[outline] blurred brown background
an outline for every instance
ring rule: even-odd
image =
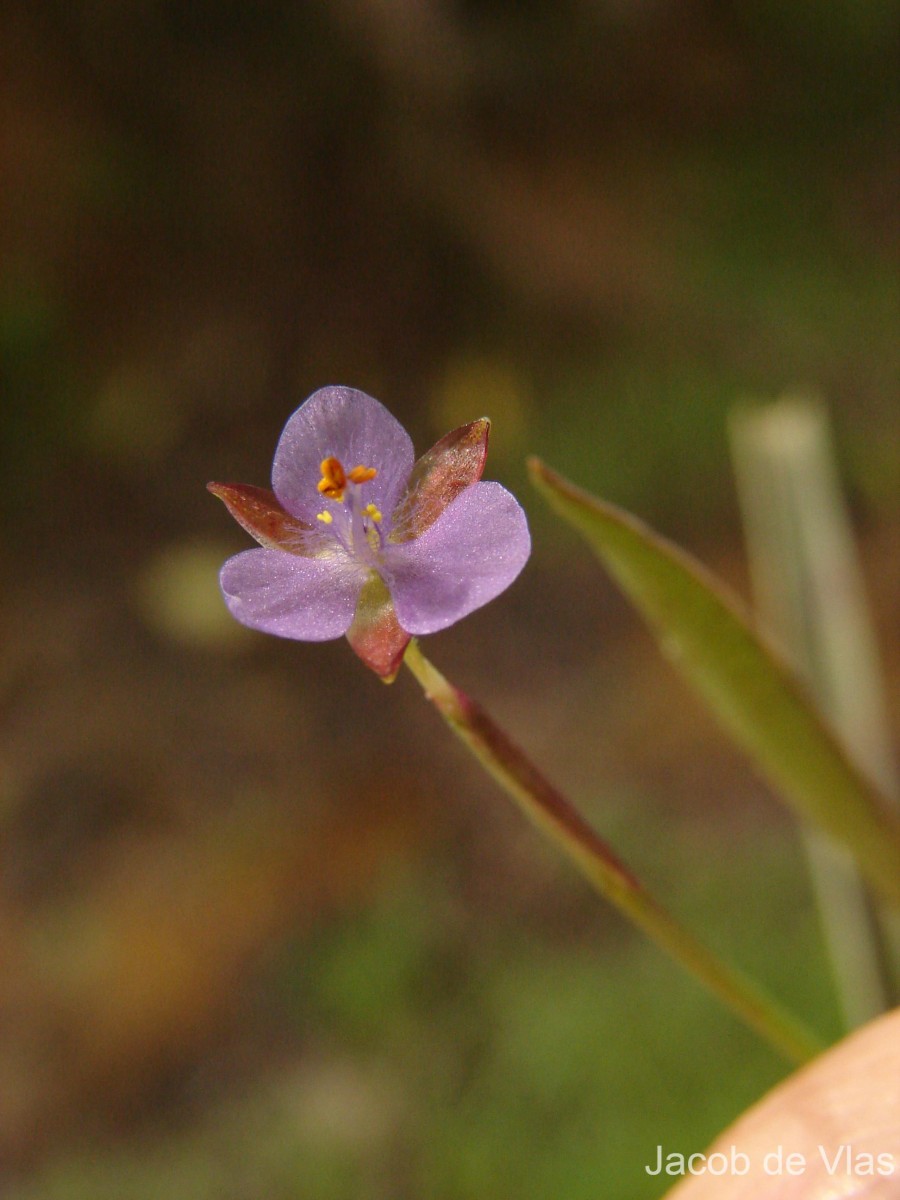
[[[876,607],[896,724],[900,712],[897,89],[897,3],[705,3],[700,0],[201,2],[5,3],[0,21],[0,369],[3,494],[0,798],[0,1192],[20,1200],[37,1197],[535,1197],[659,1194],[635,1168],[650,1145],[680,1135],[696,1149],[781,1069],[587,895],[468,764],[405,677],[386,690],[341,643],[313,647],[256,636],[230,622],[216,590],[217,568],[247,541],[203,487],[209,478],[265,484],[284,420],[316,386],[342,382],[376,394],[406,423],[420,452],[451,426],[487,414],[494,420],[488,475],[515,489],[533,521],[534,559],[508,595],[429,644],[436,663],[495,713],[671,903],[828,1028],[834,1020],[802,871],[781,814],[670,674],[600,571],[548,516],[525,481],[523,458],[533,451],[591,489],[636,509],[746,587],[724,429],[732,404],[802,385],[830,402]]]

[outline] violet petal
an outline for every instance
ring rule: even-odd
[[[501,484],[478,482],[463,491],[421,537],[389,547],[383,572],[389,585],[401,626],[412,635],[423,635],[442,630],[499,595],[519,575],[530,553],[530,537],[524,512],[516,500]]]
[[[380,402],[360,391],[346,387],[332,386],[317,390],[289,417],[275,452],[272,478],[274,490],[281,504],[294,516],[313,523],[324,502],[316,487],[321,477],[321,461],[329,456],[337,457],[348,472],[359,465],[377,469],[376,477],[364,485],[366,498],[385,514],[393,512],[412,468],[414,457],[412,442],[403,427]]]
[[[323,641],[341,637],[352,624],[358,596],[366,578],[365,570],[347,561],[331,557],[309,558],[271,549],[251,549],[234,556],[225,563],[220,574],[220,583],[228,608],[236,619],[253,629],[284,637],[307,641]]]

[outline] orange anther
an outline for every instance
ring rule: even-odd
[[[342,464],[336,457],[329,457],[321,461],[320,468],[322,477],[317,486],[319,492],[329,498],[336,500],[342,500],[347,480]]]
[[[372,480],[378,474],[375,468],[358,465],[349,472],[349,479],[356,484],[360,484]]]

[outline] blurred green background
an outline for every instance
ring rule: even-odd
[[[874,598],[895,717],[900,710],[900,407],[898,400],[897,2],[824,2],[344,0],[165,3],[153,0],[6,1],[0,22],[0,423],[3,481],[0,797],[0,1192],[11,1200],[408,1200],[653,1198],[664,1188],[642,1170],[656,1148],[697,1151],[785,1068],[562,868],[467,761],[406,677],[387,690],[340,643],[314,647],[256,636],[230,621],[216,589],[218,565],[248,541],[203,488],[209,478],[264,484],[285,418],[318,385],[343,382],[378,395],[408,426],[420,452],[453,425],[487,414],[494,422],[488,473],[517,491],[533,522],[534,559],[509,594],[428,645],[436,664],[489,707],[666,901],[726,956],[755,972],[829,1037],[839,1029],[796,837],[777,806],[670,673],[604,576],[528,490],[522,462],[533,451],[590,489],[639,511],[747,591],[724,427],[735,402],[808,387],[830,402]]]

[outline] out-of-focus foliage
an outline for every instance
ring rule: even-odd
[[[288,943],[267,978],[270,1015],[293,1022],[306,1046],[298,1061],[268,1064],[248,1096],[235,1089],[212,1106],[175,1114],[163,1141],[158,1128],[102,1158],[75,1155],[40,1172],[33,1186],[14,1190],[14,1200],[151,1199],[162,1192],[173,1200],[248,1200],[258,1194],[297,1199],[406,1196],[427,1199],[485,1194],[543,1200],[560,1188],[578,1200],[594,1197],[601,1183],[634,1200],[659,1194],[658,1184],[635,1165],[653,1161],[657,1135],[671,1147],[702,1142],[777,1076],[777,1061],[649,947],[622,939],[621,929],[609,930],[598,946],[590,921],[562,937],[532,912],[527,924],[500,917],[477,945],[449,904],[444,883],[393,872],[382,878],[366,912],[336,922],[311,942]],[[713,889],[699,874],[681,901],[720,943],[732,946],[793,1002],[815,1009],[828,990],[820,959],[808,957],[815,933],[796,866],[780,834],[757,834],[732,858],[733,874]],[[627,803],[632,815],[656,822],[670,849],[649,854],[662,874],[690,874],[702,847],[666,828],[666,817]],[[742,921],[742,894],[760,895],[754,922]],[[761,896],[755,876],[761,870],[768,882]],[[785,930],[784,911],[798,914]]]

